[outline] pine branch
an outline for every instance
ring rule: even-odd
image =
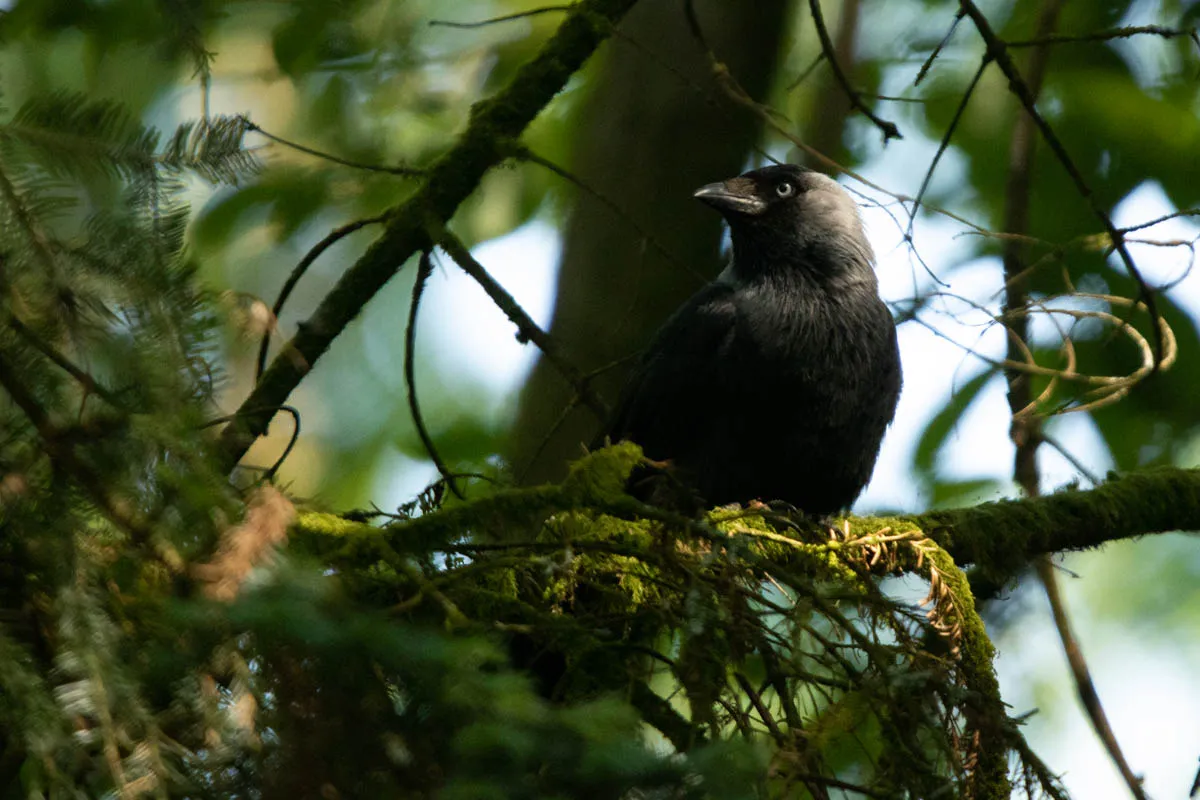
[[[37,154],[39,166],[51,175],[70,178],[103,175],[137,181],[161,168],[178,172],[190,171],[213,183],[236,184],[241,178],[259,170],[259,161],[242,143],[248,125],[242,116],[219,116],[180,125],[159,153],[160,132],[144,125],[121,104],[105,100],[95,100],[78,93],[58,92],[28,100],[7,124],[0,125],[0,139],[25,146]]]
[[[112,101],[92,99],[80,93],[56,92],[45,96],[32,98],[20,107],[11,121],[0,127],[0,134],[5,140],[26,146],[39,156],[38,164],[52,174],[62,177],[93,176],[99,173],[128,178],[153,167],[158,132],[143,125],[120,104]]]
[[[174,170],[194,172],[211,183],[236,185],[243,177],[257,173],[261,167],[259,159],[243,145],[244,134],[252,127],[245,117],[239,116],[214,116],[204,120],[187,122],[178,127],[159,158],[160,164]]]

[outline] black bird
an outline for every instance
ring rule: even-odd
[[[710,504],[783,501],[816,516],[848,508],[869,481],[885,430],[894,416],[902,381],[894,322],[878,294],[872,254],[854,200],[830,177],[791,164],[762,168],[697,190],[694,196],[721,212],[731,228],[733,259],[721,275],[685,303],[659,331],[627,385],[608,430],[609,439],[636,441],[650,459],[670,461],[673,473]]]

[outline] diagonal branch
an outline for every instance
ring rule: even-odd
[[[517,326],[519,339],[532,342],[557,369],[572,387],[582,402],[602,421],[608,420],[610,409],[588,384],[588,376],[578,369],[564,354],[558,341],[541,329],[514,299],[486,270],[471,254],[464,244],[448,230],[442,229],[436,236],[438,245],[471,277],[481,286],[495,305]]]
[[[1153,292],[1145,280],[1129,252],[1123,234],[1114,224],[1050,125],[1037,109],[1035,95],[1018,70],[1004,42],[991,27],[986,17],[972,0],[959,0],[960,7],[972,20],[985,43],[988,55],[995,61],[1008,79],[1011,92],[1017,97],[1037,127],[1042,137],[1067,172],[1081,197],[1087,200],[1093,213],[1102,224],[1113,248],[1119,256],[1127,271],[1139,287],[1139,299],[1144,302],[1153,320],[1156,335],[1155,344],[1155,369],[1163,360],[1166,342],[1158,326],[1159,314]]]
[[[12,364],[0,354],[0,386],[31,423],[42,441],[44,452],[80,485],[95,505],[111,521],[130,535],[131,539],[140,545],[147,543],[151,533],[148,522],[132,503],[110,493],[106,484],[107,479],[78,457],[73,443],[63,430],[56,426],[47,410],[21,381],[20,376]],[[170,566],[176,562],[167,552],[160,553]]]
[[[913,239],[913,230],[917,214],[920,209],[925,194],[932,180],[934,172],[942,157],[948,148],[954,133],[965,112],[971,97],[991,60],[989,56],[985,54],[977,70],[969,83],[939,144],[938,148],[922,182],[912,206],[909,217],[909,222],[904,238],[911,243]]]
[[[67,373],[79,383],[86,393],[94,393],[118,410],[127,410],[117,394],[99,382],[89,373],[75,364],[42,339],[13,313],[8,320],[9,327],[46,358]]]
[[[525,64],[502,92],[473,106],[467,127],[452,148],[433,164],[420,188],[399,206],[382,236],[350,267],[292,339],[282,349],[241,406],[235,420],[222,432],[221,467],[230,471],[270,423],[270,415],[244,415],[240,410],[280,407],[333,341],[409,258],[432,244],[425,228],[429,217],[446,222],[478,185],[485,173],[511,155],[513,143],[601,43],[637,0],[581,0],[533,60]]]

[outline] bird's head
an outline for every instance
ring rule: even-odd
[[[746,279],[766,271],[799,269],[825,279],[874,282],[873,256],[854,200],[837,182],[823,174],[794,165],[784,164],[754,170],[722,182],[707,185],[696,191],[694,196],[719,211],[730,225],[734,252],[734,273],[737,278]]]

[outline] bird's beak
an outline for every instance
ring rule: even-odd
[[[693,196],[724,214],[732,213],[752,216],[762,213],[768,205],[755,194],[753,182],[734,180],[709,184],[695,191]]]

